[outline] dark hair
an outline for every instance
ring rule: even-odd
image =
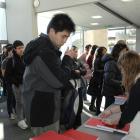
[[[90,44],[89,44],[85,46],[85,49],[89,49],[93,46]]]
[[[7,49],[5,53],[6,56],[8,56],[8,53],[13,50],[13,45],[12,44],[8,44],[6,49]]]
[[[104,47],[98,47],[95,52],[95,58],[100,58],[104,55],[103,54],[104,49],[108,50]]]
[[[6,49],[10,46],[12,46],[12,44],[8,44],[4,46],[3,45],[3,50],[5,48]]]
[[[52,28],[56,31],[54,32],[61,32],[65,30],[71,33],[71,32],[75,32],[75,25],[71,18],[66,14],[58,14],[54,15],[54,16],[51,20],[49,24],[47,29],[47,33],[49,33],[51,27]]]
[[[19,40],[15,40],[13,44],[13,48],[15,48],[19,46],[24,46],[23,42]]]
[[[93,56],[95,52],[98,47],[97,45],[94,45],[91,47],[90,54],[91,55]]]
[[[124,49],[128,50],[128,48],[126,44],[116,44],[113,48],[111,54],[116,60],[118,60],[120,52]]]

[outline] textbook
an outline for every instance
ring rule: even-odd
[[[85,127],[92,128],[105,131],[112,132],[118,132],[124,134],[128,134],[129,128],[130,127],[129,124],[125,125],[125,127],[121,129],[117,129],[116,126],[117,125],[111,125],[107,124],[100,119],[98,118],[91,118],[85,123]]]
[[[81,132],[76,130],[70,129],[72,130],[69,130],[62,134],[59,134],[53,131],[49,131],[41,134],[41,135],[31,138],[30,140],[98,140],[98,137],[84,132]]]
[[[74,139],[75,140],[98,140],[99,138],[97,136],[93,135],[83,132],[76,130],[71,129],[71,130],[66,131],[63,135],[67,136]]]
[[[32,138],[29,140],[73,140],[75,139],[62,135],[57,133],[53,131],[50,131],[43,133],[38,136]]]

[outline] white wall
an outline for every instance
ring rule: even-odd
[[[107,37],[107,30],[105,29],[101,29],[103,30],[92,30],[86,31],[84,37],[85,45],[88,44],[93,44],[91,45],[97,44],[95,45],[107,47],[108,38]]]
[[[140,29],[136,29],[136,49],[140,54]]]
[[[37,29],[36,18],[34,10],[32,6],[32,0],[6,0],[6,5],[7,23],[8,40],[11,44],[14,40],[18,39],[21,40],[25,44],[27,43],[36,36],[37,36]]]
[[[82,4],[84,4],[94,2],[98,0],[38,0],[40,1],[40,5],[39,6],[36,10],[37,12],[41,12],[53,10],[60,9],[60,8],[64,8],[77,5]]]

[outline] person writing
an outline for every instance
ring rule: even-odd
[[[140,87],[140,58],[139,54],[133,51],[128,51],[120,56],[118,62],[119,67],[123,76],[123,84],[127,93],[128,93],[128,98],[124,105],[116,106],[112,107],[109,109],[104,111],[100,116],[103,119],[108,117],[114,113],[119,112],[121,111],[122,113],[120,119],[114,121],[112,124],[116,124],[117,126],[117,128],[122,128],[126,125],[124,124],[130,123],[130,126],[129,135],[126,136],[122,139],[125,140],[130,140],[128,139],[134,140],[138,140],[140,139],[140,135],[139,131],[140,127],[139,123],[140,117],[140,102],[139,104],[140,98],[140,93],[139,95]]]

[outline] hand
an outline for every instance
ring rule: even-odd
[[[101,118],[105,118],[109,117],[112,113],[111,110],[106,110],[100,114],[99,117]]]
[[[117,125],[119,123],[119,119],[111,120],[113,119],[102,119],[102,123],[103,122],[107,125]]]

